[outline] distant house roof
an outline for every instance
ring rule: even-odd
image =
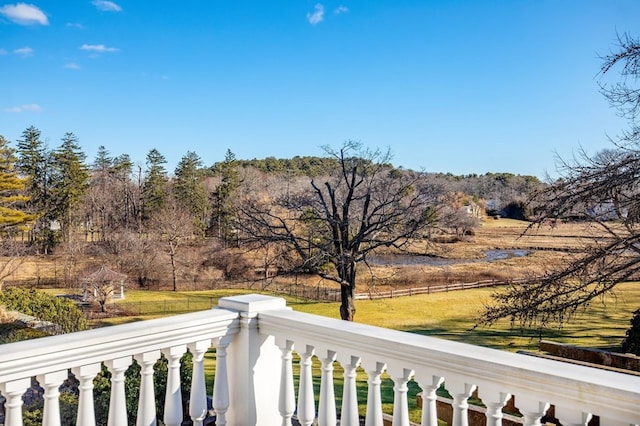
[[[85,281],[92,282],[106,282],[123,281],[127,279],[127,275],[109,269],[102,265],[99,270],[91,274],[85,278]]]

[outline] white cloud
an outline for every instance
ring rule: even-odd
[[[23,57],[27,57],[32,56],[34,51],[32,48],[26,46],[24,47],[13,50],[15,51],[12,52]]]
[[[339,14],[348,13],[349,11],[349,9],[345,6],[341,5],[334,9],[334,14],[339,15]]]
[[[79,23],[66,23],[65,27],[70,28],[83,29],[85,28],[84,25],[83,25]]]
[[[107,53],[118,52],[119,50],[118,48],[110,47],[108,47],[102,44],[94,45],[84,44],[79,48],[82,50],[98,53]]]
[[[122,7],[117,4],[113,2],[105,0],[96,0],[92,1],[92,3],[96,8],[102,11],[109,11],[118,12],[122,11]]]
[[[3,109],[4,112],[16,113],[29,112],[40,112],[42,111],[42,107],[40,105],[36,104],[25,104],[27,105],[23,105],[6,108]]]
[[[325,14],[324,6],[319,3],[314,6],[315,11],[312,13],[307,13],[307,18],[310,24],[315,25],[316,25],[324,20],[324,12]]]
[[[10,4],[0,7],[0,13],[13,22],[22,25],[29,25],[36,24],[47,25],[49,24],[47,16],[36,6],[34,5],[23,3],[19,3],[12,5]]]
[[[78,70],[76,69],[80,69],[80,67],[77,63],[73,62],[69,62],[64,65],[64,68]]]

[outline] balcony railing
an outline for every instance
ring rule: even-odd
[[[44,391],[44,426],[60,425],[59,388],[70,372],[79,380],[78,425],[95,425],[93,381],[103,364],[112,372],[108,425],[118,426],[127,425],[124,373],[134,360],[141,366],[141,379],[137,425],[156,425],[156,414],[153,377],[153,366],[163,353],[168,361],[167,391],[162,422],[169,426],[178,426],[184,421],[180,383],[180,359],[187,350],[193,354],[193,372],[188,414],[195,425],[202,425],[209,414],[206,396],[211,395],[217,425],[290,425],[294,416],[301,425],[336,426],[359,425],[358,406],[366,404],[366,426],[383,426],[381,379],[384,372],[394,381],[393,426],[409,426],[408,383],[413,380],[422,390],[421,425],[436,426],[436,390],[444,383],[453,400],[453,425],[467,426],[468,400],[476,390],[486,408],[487,425],[501,425],[503,405],[515,394],[523,425],[538,425],[551,403],[555,406],[555,416],[565,425],[586,425],[594,415],[599,416],[601,426],[636,425],[640,423],[640,377],[506,352],[355,323],[351,323],[292,311],[283,299],[257,295],[222,298],[217,308],[206,311],[3,345],[0,351],[0,391],[5,399],[5,425],[22,426],[23,396],[35,377]],[[206,389],[204,355],[212,347],[216,349],[216,365],[213,389]],[[344,371],[340,410],[338,414],[333,378],[336,362]],[[356,389],[356,371],[367,373],[367,401],[358,401]],[[319,393],[314,393],[312,359],[321,363]],[[294,370],[299,372],[297,391],[294,385]]]

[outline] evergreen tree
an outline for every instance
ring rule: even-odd
[[[45,144],[40,139],[41,134],[39,130],[32,126],[23,131],[22,139],[18,140],[17,147],[18,160],[17,165],[18,170],[23,177],[27,179],[26,188],[31,198],[30,203],[35,213],[43,214],[41,207],[46,203],[44,202],[48,188],[48,178],[47,159],[48,155]]]
[[[52,192],[54,215],[61,225],[64,240],[69,241],[71,228],[73,221],[73,214],[78,208],[83,197],[86,192],[90,175],[87,167],[85,163],[86,156],[81,150],[76,136],[72,133],[66,133],[62,139],[62,143],[60,147],[53,152],[53,168],[55,178],[52,187]]]
[[[111,196],[111,185],[112,187],[111,169],[114,161],[109,152],[104,146],[99,146],[97,153],[91,168],[91,178],[89,186],[87,214],[90,218],[91,223],[92,239],[93,237],[93,230],[97,230],[101,241],[108,239],[109,231],[111,227],[113,219],[113,205]]]
[[[25,130],[17,144],[17,168],[20,176],[26,179],[26,192],[29,199],[27,206],[27,211],[36,216],[36,220],[31,238],[32,242],[40,244],[42,250],[45,254],[55,243],[55,234],[52,230],[52,222],[55,218],[52,211],[51,204],[51,155],[40,138],[41,134],[39,130],[32,126]]]
[[[24,205],[30,199],[24,194],[25,186],[25,180],[19,177],[15,168],[15,164],[17,160],[14,149],[9,146],[9,142],[2,136],[0,136],[0,230],[7,231],[17,226],[33,220],[34,216],[29,214],[24,211]]]
[[[208,205],[208,198],[203,183],[202,159],[194,152],[189,151],[186,155],[182,157],[175,170],[175,178],[173,184],[174,194],[178,202],[190,210],[194,219],[194,223],[198,230],[204,233],[206,212]]]
[[[128,154],[123,154],[113,159],[113,166],[111,170],[112,175],[115,180],[115,184],[118,210],[119,214],[116,222],[119,228],[131,229],[136,227],[140,229],[139,219],[141,215],[140,196],[140,186],[134,184],[131,178],[133,174],[133,163]]]
[[[215,171],[220,177],[220,183],[213,194],[215,203],[212,222],[217,229],[217,236],[226,243],[231,237],[233,233],[233,221],[235,209],[236,197],[240,182],[238,167],[238,162],[233,152],[228,149],[223,162],[217,164]]]
[[[107,174],[110,170],[113,164],[114,160],[110,155],[110,152],[102,145],[98,147],[98,150],[94,162],[92,166],[92,170],[94,173]]]
[[[149,151],[146,158],[146,163],[147,167],[144,182],[142,186],[142,213],[144,219],[148,219],[155,213],[161,209],[166,199],[168,182],[166,170],[164,166],[167,162],[164,156],[155,148]]]

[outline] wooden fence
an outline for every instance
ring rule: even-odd
[[[488,280],[466,283],[449,283],[413,288],[406,288],[384,291],[377,291],[375,290],[364,293],[358,293],[354,296],[356,300],[373,300],[436,293],[471,289],[513,284],[523,283],[533,280],[529,279],[497,280]],[[291,296],[310,300],[327,301],[340,301],[340,292],[338,289],[320,286],[312,287],[297,285],[291,285],[287,286],[276,286],[269,288],[277,293],[285,294]]]

